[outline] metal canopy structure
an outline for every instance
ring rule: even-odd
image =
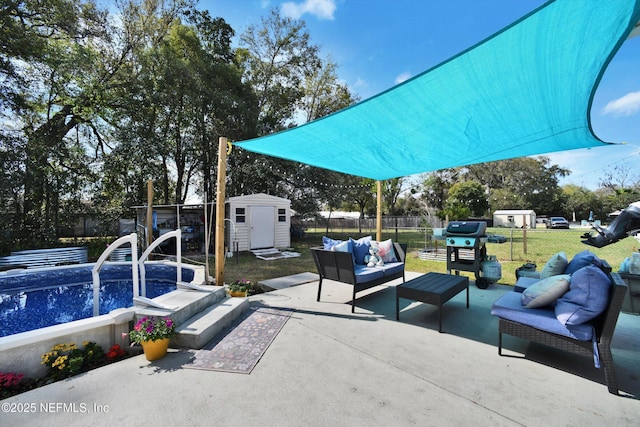
[[[289,130],[236,144],[244,149],[349,174],[381,180],[447,168],[531,155],[606,145],[592,132],[589,115],[594,93],[608,64],[626,38],[640,32],[640,0],[554,0],[547,3],[484,41],[437,66],[378,95],[326,117]]]

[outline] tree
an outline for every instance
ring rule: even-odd
[[[464,175],[465,179],[473,179],[488,187],[489,194],[494,194],[496,189],[504,190],[517,196],[512,201],[518,200],[519,206],[513,206],[510,208],[525,209],[533,209],[538,213],[552,213],[556,211],[559,215],[565,205],[561,189],[558,184],[560,178],[568,175],[570,171],[551,164],[549,158],[542,156],[535,158],[525,157],[467,166]],[[498,209],[491,203],[491,210]]]
[[[197,170],[198,161],[193,134],[194,99],[198,86],[196,65],[201,49],[193,29],[183,26],[180,20],[194,5],[189,0],[138,0],[120,3],[121,25],[113,31],[115,42],[107,56],[119,65],[104,93],[105,105],[108,110],[105,119],[110,127],[108,138],[100,147],[99,153],[105,167],[96,186],[95,204],[112,219],[133,214],[129,208],[146,202],[146,181],[151,178],[154,183],[154,200],[162,203],[181,202],[188,190],[190,179]]]
[[[488,206],[484,189],[480,183],[473,181],[463,181],[455,184],[450,188],[445,206],[444,212],[451,219],[465,219],[472,216],[481,217],[486,213]]]
[[[256,125],[251,131],[251,136],[262,136],[285,129],[293,124],[295,112],[304,94],[303,87],[304,78],[319,67],[318,47],[310,43],[310,36],[306,29],[304,22],[282,17],[276,7],[267,17],[262,18],[259,25],[250,25],[240,38],[241,47],[236,51],[236,61],[243,71],[242,81],[251,87],[255,93],[257,105],[254,119],[249,122]],[[233,179],[229,180],[228,191],[237,194],[246,194],[257,191],[285,197],[292,186],[288,179],[297,173],[298,165],[294,162],[246,152],[242,150],[229,161],[229,169]]]
[[[90,176],[84,166],[90,163],[85,155],[84,145],[91,136],[100,141],[98,118],[101,110],[103,89],[113,75],[113,70],[104,66],[106,59],[100,49],[111,41],[105,11],[99,11],[92,1],[80,2],[59,0],[52,3],[49,10],[38,2],[20,2],[23,14],[20,18],[22,35],[37,40],[28,44],[39,47],[29,59],[31,67],[10,68],[21,75],[14,77],[32,88],[41,88],[41,90],[22,91],[19,97],[25,101],[24,105],[29,107],[20,110],[21,137],[26,141],[24,148],[24,170],[21,233],[22,242],[26,245],[51,241],[55,236],[58,220],[68,216],[58,216],[61,196],[79,197],[77,185],[72,196],[67,193],[73,187],[60,185],[73,174],[89,180]],[[11,61],[22,59],[20,52]],[[75,138],[67,137],[73,129]]]
[[[489,197],[489,207],[492,212],[498,210],[507,210],[522,209],[525,203],[523,196],[505,188],[500,188],[502,189],[490,190]]]
[[[344,195],[344,202],[347,207],[355,206],[360,215],[360,220],[364,219],[366,211],[370,208],[375,209],[376,204],[376,200],[375,196],[376,192],[376,181],[372,179],[353,176],[351,175],[342,175],[343,179],[339,189]],[[362,233],[362,220],[359,223],[359,232]]]
[[[451,186],[457,182],[459,175],[459,169],[443,169],[422,176],[422,182],[420,186],[421,192],[421,198],[428,206],[436,209],[436,212],[439,217],[443,218],[445,217],[441,213],[444,208],[448,192]]]
[[[246,79],[255,90],[258,100],[257,136],[266,135],[286,128],[293,118],[296,107],[304,96],[303,83],[306,77],[314,74],[320,67],[320,61],[318,57],[318,46],[311,44],[310,37],[304,22],[281,16],[279,11],[276,7],[261,22],[259,26],[250,25],[240,38],[242,49],[238,50],[240,64],[244,66]]]
[[[347,107],[357,102],[359,98],[353,96],[346,85],[339,83],[337,73],[337,65],[329,57],[316,68],[312,69],[310,73],[305,76],[303,97],[300,102],[300,108],[304,114],[306,123],[315,120]]]
[[[604,177],[599,183],[600,186],[614,191],[618,189],[640,187],[640,177],[634,168],[628,164],[615,165],[612,169],[605,170]]]
[[[586,189],[586,188],[574,185],[567,185],[562,188],[566,201],[564,213],[571,213],[567,218],[572,218],[575,213],[576,220],[588,219],[592,211],[594,215],[594,219],[602,219],[606,218],[606,214],[603,210],[603,207],[601,202],[594,193]]]
[[[382,197],[383,207],[389,215],[395,216],[400,214],[399,209],[397,209],[397,204],[400,198],[400,194],[404,191],[404,187],[405,179],[400,177],[401,178],[394,178],[382,181]]]

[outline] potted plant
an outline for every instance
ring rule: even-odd
[[[132,343],[141,345],[148,361],[152,361],[162,358],[166,354],[171,336],[175,333],[175,323],[170,317],[158,318],[146,316],[137,321],[133,330],[128,334]]]
[[[247,279],[238,279],[231,283],[228,287],[228,291],[230,296],[235,297],[245,297],[249,294],[247,293],[254,287],[251,281]]]

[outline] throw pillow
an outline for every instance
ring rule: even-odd
[[[568,325],[580,325],[593,319],[599,315],[606,309],[609,299],[609,295],[611,283],[609,277],[599,268],[593,265],[589,265],[582,268],[571,275],[570,290],[557,300],[555,307],[555,314],[557,319],[562,323]]]
[[[379,242],[372,240],[371,242],[371,246],[376,246],[379,250],[378,255],[382,257],[383,261],[386,263],[393,263],[398,262],[397,257],[396,259],[395,251],[393,247],[393,243],[391,239],[385,241]]]
[[[353,252],[352,245],[352,241],[348,240],[337,244],[333,246],[331,250],[337,252],[348,252],[352,253]]]
[[[598,257],[593,253],[588,250],[584,250],[573,257],[573,258],[568,264],[564,272],[566,274],[572,274],[584,267],[592,264],[597,267],[601,267],[602,263]]]
[[[370,245],[372,238],[371,236],[366,236],[356,240],[349,238],[352,243],[352,252],[354,256],[354,262],[357,264],[364,265],[364,257],[368,254]]]
[[[568,260],[565,252],[562,251],[557,253],[550,258],[542,269],[540,273],[540,278],[542,279],[563,274],[568,264]]]
[[[322,237],[323,245],[324,249],[327,250],[331,250],[333,246],[343,242],[340,240],[335,240],[325,236]]]
[[[552,305],[559,298],[569,290],[570,284],[571,276],[563,274],[564,275],[557,275],[545,278],[533,284],[523,291],[522,296],[522,305],[528,308],[538,308]]]

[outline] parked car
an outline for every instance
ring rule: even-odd
[[[550,217],[547,222],[546,225],[547,228],[563,228],[568,229],[569,227],[569,222],[563,217]]]

